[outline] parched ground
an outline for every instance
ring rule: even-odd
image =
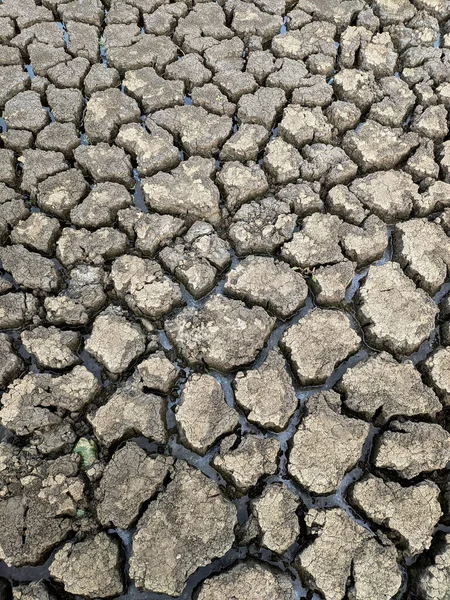
[[[135,600],[450,600],[450,274],[450,2],[446,0],[0,0],[0,600],[38,600],[120,598]]]

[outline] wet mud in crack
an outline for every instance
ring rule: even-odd
[[[450,366],[450,8],[445,0],[205,0],[0,0],[0,600],[47,600],[92,598],[209,600],[236,598],[243,600],[447,600],[450,587],[450,423],[449,418]]]

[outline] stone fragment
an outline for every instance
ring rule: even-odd
[[[58,220],[39,213],[32,213],[27,219],[18,223],[11,233],[11,242],[14,244],[22,244],[29,247],[34,250],[47,254],[51,254],[54,249],[56,241],[60,233],[60,226]]]
[[[106,260],[109,260],[125,253],[127,248],[126,239],[126,235],[113,228],[105,227],[96,230],[92,232],[85,229],[73,229],[68,227],[63,229],[62,233],[57,243],[56,255],[58,259],[64,266],[68,267],[85,262],[100,265]]]
[[[256,161],[263,146],[268,140],[269,134],[264,126],[252,124],[242,124],[236,132],[227,140],[223,146],[219,156],[220,160],[225,161],[239,161],[243,162],[250,161]]]
[[[427,358],[424,364],[424,369],[429,381],[440,397],[445,405],[447,405],[449,401],[450,387],[450,369],[449,367],[450,347],[442,347],[444,348],[439,348]]]
[[[0,67],[0,107],[4,106],[6,102],[10,100],[18,94],[25,91],[30,79],[28,74],[22,69],[20,65],[11,65]]]
[[[416,581],[416,590],[427,600],[447,600],[448,593],[450,582],[450,536],[446,533],[432,563],[425,568],[418,575]]]
[[[28,193],[33,200],[36,199],[39,183],[48,177],[68,169],[68,165],[62,152],[46,151],[38,149],[25,149],[21,158],[22,158],[22,177],[21,188],[24,192]]]
[[[354,178],[358,170],[358,166],[346,153],[341,147],[337,146],[315,143],[309,146],[305,146],[302,150],[303,161],[300,170],[301,176],[305,181],[317,182],[328,188],[332,187],[339,184],[345,184]]]
[[[352,282],[355,275],[355,263],[345,260],[333,265],[325,266],[315,269],[311,279],[311,287],[315,295],[316,302],[321,305],[338,305],[345,301],[346,295],[346,291]]]
[[[323,208],[323,204],[320,195],[321,186],[318,182],[312,183],[303,181],[299,183],[291,183],[281,188],[276,194],[277,198],[289,204],[292,211],[300,217],[305,217],[317,212],[322,212]]]
[[[63,412],[75,413],[80,411],[93,400],[100,390],[100,384],[94,375],[83,366],[75,366],[71,371],[62,375],[53,377],[48,373],[29,373],[22,378],[12,382],[2,399],[2,407],[0,414],[2,424],[20,436],[28,435],[31,433],[44,432],[50,428],[52,429],[63,421],[57,414]]]
[[[72,158],[74,149],[80,145],[80,142],[75,125],[72,123],[63,123],[55,122],[50,124],[38,133],[35,140],[36,148],[43,150],[60,152],[68,158]]]
[[[41,210],[61,218],[65,219],[69,216],[70,210],[78,204],[89,191],[89,187],[87,183],[79,170],[75,169],[70,169],[49,177],[38,185],[37,203]]]
[[[89,321],[89,317],[88,313],[83,305],[75,300],[67,296],[62,295],[57,297],[51,296],[44,299],[44,307],[46,311],[46,315],[47,321],[53,325],[60,325],[79,326],[86,325]]]
[[[227,206],[231,212],[236,211],[241,205],[264,195],[268,190],[269,186],[263,170],[256,164],[252,164],[245,166],[239,162],[226,162],[217,176],[216,181],[223,190]]]
[[[332,127],[323,113],[320,107],[311,108],[294,105],[290,105],[284,111],[282,120],[279,126],[279,133],[286,141],[292,144],[297,148],[313,142],[320,143],[329,143],[332,138]]]
[[[232,300],[219,296],[212,296],[201,309],[190,307],[183,310],[175,317],[166,321],[165,326],[166,333],[180,354],[188,364],[193,365],[206,363],[210,368],[222,371],[228,371],[252,362],[266,341],[275,322],[274,318],[269,316],[262,308],[256,307],[249,309],[240,301]]]
[[[194,105],[197,105],[202,107],[209,112],[219,115],[225,115],[232,117],[236,109],[235,104],[229,102],[227,96],[223,94],[218,86],[214,84],[208,83],[199,88],[194,88],[191,93],[191,98]]]
[[[169,243],[172,239],[181,234],[185,228],[184,220],[168,215],[160,215],[156,213],[146,214],[134,207],[119,211],[118,216],[119,227],[124,230],[136,248],[145,256],[152,257],[159,248],[164,246]]]
[[[253,75],[249,72],[247,64],[247,70],[243,72],[235,70],[229,71],[219,71],[213,78],[213,83],[217,84],[221,90],[228,98],[231,102],[236,103],[242,95],[254,92],[258,86]]]
[[[89,97],[96,92],[106,90],[109,88],[115,88],[120,86],[120,76],[117,70],[107,66],[102,63],[96,63],[91,66],[87,75],[84,81],[84,90],[87,97]]]
[[[50,121],[48,113],[42,105],[40,97],[38,93],[33,91],[24,91],[19,93],[5,103],[3,117],[8,128],[15,129],[25,129],[30,131],[35,134],[46,126]]]
[[[305,218],[302,223],[302,229],[293,235],[292,241],[285,243],[281,250],[281,256],[292,265],[303,268],[309,268],[317,266],[338,263],[344,260],[340,243],[341,220],[337,216],[333,215],[318,213],[314,214]]]
[[[266,85],[269,87],[275,87],[283,89],[286,93],[292,93],[292,101],[295,103],[304,101],[318,104],[327,103],[326,96],[331,100],[332,92],[331,86],[328,86],[323,78],[319,76],[313,76],[307,79],[308,71],[305,64],[301,61],[294,60],[289,58],[284,58],[274,62],[278,70],[271,72],[266,79]],[[324,87],[329,89],[324,90]]]
[[[14,291],[0,296],[0,329],[6,330],[20,328],[36,319],[38,314],[39,304],[37,300],[32,294],[21,292],[14,292]]]
[[[267,129],[271,129],[274,126],[277,116],[281,111],[286,102],[285,92],[278,88],[268,88],[262,87],[252,94],[245,94],[239,99],[237,115],[241,123],[249,123],[263,126]]]
[[[136,313],[152,318],[160,318],[175,308],[181,306],[184,302],[179,286],[166,276],[157,262],[147,259],[142,259],[136,256],[124,255],[114,261],[111,270],[111,278],[117,295]]]
[[[394,231],[394,256],[409,277],[415,281],[431,295],[436,294],[447,278],[447,273],[450,262],[450,239],[439,224],[431,222],[426,219],[413,219],[404,223],[397,224]]]
[[[51,83],[60,88],[81,88],[89,70],[90,64],[86,58],[81,57],[77,57],[67,63],[61,63],[49,69],[47,76]]]
[[[43,583],[39,581],[40,582],[33,582],[29,584],[24,584],[18,585],[13,588],[12,594],[13,600],[53,600],[54,598],[53,594],[50,593],[47,588]]]
[[[153,67],[158,73],[162,73],[167,64],[172,62],[177,59],[177,48],[170,38],[166,36],[156,36],[149,34],[142,33],[138,38],[137,42],[125,47],[118,47],[108,48],[106,55],[109,65],[113,66],[121,73],[134,69],[140,69],[146,67]]]
[[[177,366],[170,361],[162,351],[157,351],[152,354],[137,366],[137,372],[141,378],[142,383],[146,388],[154,390],[164,394],[169,394],[177,380],[179,375],[179,370]]]
[[[343,143],[343,147],[346,152],[360,167],[363,172],[369,172],[379,170],[386,170],[395,168],[398,164],[408,157],[410,153],[418,144],[418,138],[416,134],[412,133],[406,133],[399,129],[392,129],[383,126],[374,121],[368,120],[356,131],[347,132],[344,137]]]
[[[65,27],[68,34],[68,42],[67,51],[73,56],[87,59],[89,62],[94,63],[98,61],[100,57],[99,34],[97,27],[84,23],[80,23],[73,20],[65,22]]]
[[[16,183],[16,162],[13,151],[5,149],[0,149],[0,181],[8,186],[15,187]]]
[[[0,555],[7,565],[17,567],[28,565],[42,564],[54,548],[74,531],[74,518],[78,509],[85,505],[83,501],[84,484],[78,476],[78,459],[70,455],[61,457],[55,460],[43,460],[38,457],[35,450],[21,449],[4,441],[0,446],[0,461],[2,465],[1,486],[4,493],[0,502]]]
[[[192,90],[192,88],[197,88],[205,84],[210,81],[212,77],[212,73],[209,69],[205,67],[201,58],[198,54],[190,53],[181,57],[179,60],[172,63],[167,66],[165,72],[165,76],[171,80],[182,80],[188,90]]]
[[[134,536],[130,561],[130,576],[135,582],[138,588],[157,593],[180,595],[189,576],[199,568],[211,562],[214,558],[222,556],[230,549],[234,541],[234,528],[237,523],[236,509],[232,503],[223,497],[216,483],[197,470],[181,461],[176,464],[173,478],[164,492],[160,493],[151,503],[138,523],[137,530]]]
[[[380,349],[386,349],[397,355],[410,355],[428,338],[435,326],[435,318],[439,309],[425,292],[417,288],[396,263],[389,262],[381,266],[371,266],[364,282],[358,293],[358,311],[368,342]]]
[[[77,22],[92,25],[97,27],[101,27],[104,19],[104,9],[100,0],[85,0],[80,7],[79,3],[75,0],[59,3],[58,8],[58,13],[63,21],[68,21],[73,20]]]
[[[360,267],[381,259],[389,244],[388,231],[385,223],[375,215],[370,215],[361,225],[361,227],[357,227],[348,223],[343,223],[341,227],[341,244],[346,256]]]
[[[190,228],[182,239],[178,238],[171,244],[162,249],[159,255],[159,259],[164,267],[180,280],[189,292],[196,298],[200,298],[209,292],[214,286],[219,272],[224,270],[230,261],[230,251],[228,242],[219,237],[211,225],[202,221],[197,221]]]
[[[333,41],[336,34],[336,28],[334,24],[319,20],[306,24],[299,29],[295,29],[278,35],[273,38],[271,47],[272,51],[276,57],[286,57],[299,60],[305,60],[311,72],[324,75],[331,75],[337,53],[337,49]]]
[[[371,174],[352,182],[349,189],[363,205],[367,207],[370,211],[388,223],[408,218],[415,204],[421,200],[418,191],[418,187],[412,180],[411,176],[400,171],[388,170]]]
[[[7,335],[0,332],[0,389],[4,390],[12,380],[19,376],[23,368],[23,363],[19,356],[14,352],[13,347]],[[0,419],[1,417],[1,410],[0,412]]]
[[[351,102],[347,102],[340,100],[334,102],[326,109],[325,114],[329,123],[341,134],[351,129],[354,129],[359,123],[361,116],[361,111],[356,105]]]
[[[152,128],[151,135],[140,125],[136,123],[122,125],[116,138],[115,143],[135,158],[137,162],[137,169],[139,176],[143,177],[153,175],[160,171],[165,171],[174,168],[179,164],[180,160],[179,150],[173,143],[171,135],[164,130],[156,126]]]
[[[238,423],[238,413],[227,405],[222,387],[219,381],[207,374],[194,374],[188,380],[183,389],[178,406],[176,408],[176,418],[182,437],[189,446],[198,453],[202,455],[221,437],[235,429]]]
[[[49,85],[46,90],[46,95],[48,103],[55,120],[64,123],[74,123],[77,127],[80,124],[84,105],[83,97],[79,89],[70,88],[60,89],[53,85]]]
[[[264,438],[248,433],[236,446],[237,440],[236,435],[230,435],[221,442],[219,452],[214,458],[212,463],[240,492],[245,493],[248,489],[256,484],[262,476],[274,474],[277,468],[278,456],[280,449],[279,441],[274,438]]]
[[[139,102],[145,114],[153,113],[158,110],[172,107],[176,105],[182,105],[184,101],[184,84],[180,81],[173,81],[167,80],[159,76],[153,68],[146,66],[140,69],[127,71],[123,80],[124,90],[132,97]]]
[[[284,184],[298,180],[300,173],[300,167],[302,163],[302,159],[297,149],[293,146],[280,138],[270,141],[266,148],[263,163],[265,169],[275,184]]]
[[[184,150],[190,156],[198,155],[204,157],[209,158],[221,147],[232,131],[232,120],[226,116],[220,116],[209,113],[200,106],[184,105],[157,111],[150,116],[157,124],[170,132],[174,137],[179,139]]]
[[[416,108],[410,127],[411,131],[415,132],[422,136],[429,138],[435,141],[443,140],[448,132],[448,116],[446,108],[440,104],[435,106],[431,106],[422,111]]]
[[[318,384],[324,382],[332,373],[337,365],[353,354],[357,352],[361,342],[359,335],[352,327],[348,317],[343,313],[338,311],[321,309],[314,309],[296,324],[291,326],[283,336],[280,343],[282,348],[289,358],[297,377],[302,385]]]

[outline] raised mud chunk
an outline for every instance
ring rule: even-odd
[[[304,305],[308,294],[308,289],[304,279],[301,274],[293,270],[283,262],[276,261],[272,258],[266,257],[250,256],[239,263],[227,276],[224,288],[226,294],[253,304],[262,306],[282,319],[289,318]]]
[[[280,443],[276,438],[265,438],[252,434],[248,434],[237,443],[236,435],[229,436],[221,442],[219,453],[213,460],[213,464],[240,492],[244,493],[251,487],[256,485],[260,478],[265,475],[271,475],[276,473]]]
[[[438,312],[438,308],[425,292],[417,288],[412,280],[407,277],[396,263],[389,262],[382,266],[374,266],[370,267],[367,277],[358,294],[359,306],[358,310],[369,342],[380,349],[386,349],[397,355],[410,355],[428,338],[435,326],[435,318]]]
[[[139,510],[143,503],[154,495],[162,486],[164,480],[170,471],[173,459],[160,456],[153,458],[147,455],[145,451],[133,442],[129,442],[124,446],[116,451],[105,469],[98,489],[96,494],[99,501],[97,508],[97,515],[101,523],[106,526],[113,525],[122,529],[128,529],[138,516]]]
[[[212,296],[201,309],[187,308],[170,320],[166,321],[165,328],[167,334],[183,358],[191,365],[196,365],[205,363],[211,368],[221,371],[228,371],[252,362],[265,343],[275,323],[275,319],[271,317],[260,306],[249,309],[240,301],[230,300],[220,296]]]
[[[432,423],[424,423],[409,421],[402,422],[396,420],[390,424],[389,430],[383,433],[375,444],[374,463],[377,468],[389,469],[408,479],[413,478],[421,474],[443,469],[450,460],[450,434],[438,424]]]
[[[133,538],[132,553],[130,560],[130,575],[138,588],[148,591],[172,595],[180,595],[189,576],[200,567],[225,554],[231,547],[234,541],[234,528],[237,523],[236,509],[232,503],[223,497],[216,483],[197,470],[180,461],[176,464],[173,478],[164,492],[160,493],[151,503],[138,523],[137,530]]]
[[[300,554],[296,562],[299,570],[309,586],[321,593],[328,600],[342,600],[349,591],[362,600],[385,599],[392,598],[400,588],[402,580],[400,567],[397,561],[397,552],[394,545],[390,543],[384,535],[380,533],[376,536],[349,516],[340,507],[326,510],[311,509],[305,517],[308,533],[317,536]]]
[[[118,541],[104,532],[101,532],[80,542],[68,542],[57,552],[50,567],[50,574],[57,581],[61,582],[66,592],[85,596],[89,598],[104,598],[119,595],[125,591],[120,568],[121,562],[121,553]]]
[[[291,326],[283,336],[280,345],[287,355],[293,367],[294,372],[302,385],[306,385],[323,383],[332,373],[336,366],[358,350],[361,340],[358,334],[352,327],[349,319],[344,313],[332,310],[315,309],[297,323]]]
[[[341,410],[341,400],[338,394],[330,390],[309,396],[306,401],[306,411],[293,439],[293,445],[289,459],[289,471],[300,484],[314,494],[330,494],[335,491],[346,472],[354,468],[361,456],[364,443],[369,432],[369,425],[361,421],[345,416]]]
[[[250,421],[268,429],[281,430],[285,428],[298,405],[298,401],[291,378],[286,369],[286,363],[279,350],[273,349],[260,367],[237,373],[234,383],[235,394],[237,403],[242,407]]]
[[[399,533],[409,554],[418,554],[429,548],[435,528],[442,514],[439,499],[440,490],[437,485],[428,480],[411,487],[403,487],[398,483],[391,481],[385,481],[380,478],[368,475],[353,486],[350,495],[352,502],[361,510],[370,517],[373,522],[384,525],[390,529]]]
[[[353,412],[367,420],[375,418],[376,422],[382,424],[388,421],[393,417],[404,416],[429,416],[433,418],[443,409],[436,394],[422,382],[420,374],[409,361],[398,363],[388,352],[383,352],[376,356],[370,357],[351,368],[346,372],[338,385],[340,390],[344,392],[344,404]]]
[[[239,563],[228,570],[205,580],[201,585],[198,600],[219,600],[225,598],[238,598],[242,600],[256,600],[262,598],[266,600],[293,600],[294,592],[290,578],[285,574],[271,569],[263,563],[248,561],[250,562]]]
[[[86,351],[103,364],[107,370],[114,374],[119,374],[125,371],[134,360],[144,352],[145,348],[145,337],[139,325],[133,323],[126,318],[119,309],[110,308],[103,312],[95,319],[91,335],[85,345]]]
[[[283,554],[296,540],[300,532],[299,520],[296,512],[299,506],[299,501],[296,495],[283,484],[275,483],[267,486],[260,498],[253,502],[252,509],[262,535],[261,542],[263,546],[279,554]]]
[[[238,425],[238,413],[227,405],[222,387],[219,381],[210,375],[204,374],[194,374],[189,379],[183,389],[176,411],[176,418],[183,438],[189,446],[202,455],[223,435],[232,431]]]

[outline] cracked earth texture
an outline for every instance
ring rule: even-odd
[[[112,599],[135,600],[450,600],[450,134],[450,2],[441,0],[0,0],[0,600]]]

